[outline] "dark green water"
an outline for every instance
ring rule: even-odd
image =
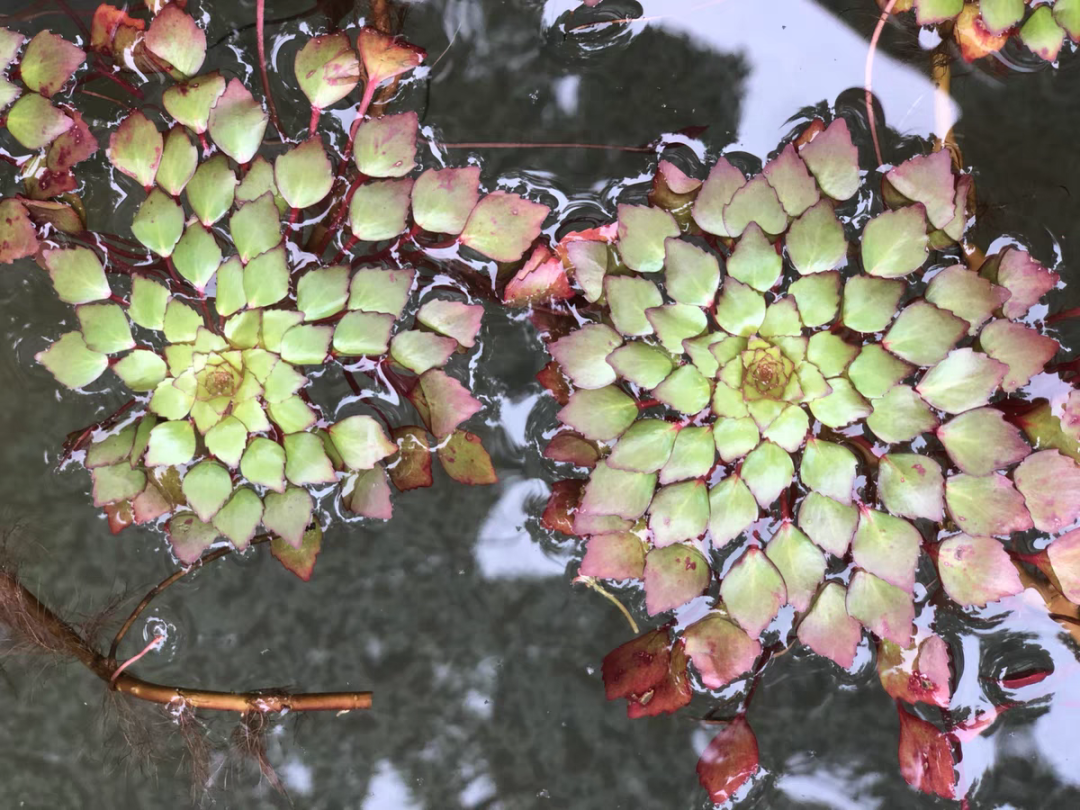
[[[572,584],[579,544],[547,533],[537,523],[555,470],[538,459],[556,409],[532,378],[546,359],[528,323],[491,309],[485,319],[473,388],[488,404],[482,435],[498,466],[498,486],[469,489],[441,477],[434,488],[395,496],[395,520],[385,525],[333,524],[311,582],[303,584],[262,552],[217,563],[157,599],[148,616],[170,626],[170,648],[139,663],[145,678],[210,687],[372,688],[376,707],[365,715],[284,717],[271,734],[270,754],[297,808],[677,810],[710,806],[693,771],[711,731],[694,721],[712,705],[703,697],[678,716],[628,722],[622,703],[605,703],[598,665],[605,654],[630,636],[623,619],[600,597]],[[568,38],[559,29],[576,0],[434,0],[408,3],[404,34],[429,51],[427,79],[411,83],[398,100],[445,142],[558,141],[638,145],[691,126],[708,126],[699,141],[712,159],[725,146],[765,156],[788,131],[790,116],[822,103],[857,103],[869,31],[876,17],[871,0],[743,0],[604,3],[613,11],[659,19]],[[0,494],[5,520],[24,522],[23,575],[42,598],[59,607],[91,611],[125,588],[137,595],[174,569],[162,537],[135,527],[114,538],[89,498],[89,476],[76,465],[57,475],[52,469],[65,433],[113,411],[126,396],[94,386],[91,396],[64,392],[32,358],[74,318],[37,267],[26,262],[0,272],[0,426],[3,430]],[[961,670],[953,707],[968,712],[1006,698],[1021,704],[964,750],[961,786],[972,785],[972,808],[1069,808],[1080,806],[1080,759],[1075,744],[1080,698],[1074,651],[1057,626],[1019,597],[979,612],[938,617]],[[763,771],[735,805],[741,808],[917,808],[949,805],[908,789],[896,764],[897,718],[864,646],[857,675],[848,676],[823,659],[792,652],[769,665],[749,716],[761,748]],[[190,803],[181,750],[161,714],[146,712],[150,737],[161,749],[155,766],[145,766],[109,731],[100,683],[79,666],[7,661],[0,682],[0,808],[173,808]],[[1080,62],[1065,56],[1061,70],[1029,73],[983,66],[953,78],[958,137],[983,202],[976,236],[983,245],[999,234],[1024,238],[1034,253],[1071,280],[1080,168],[1075,145]],[[477,154],[488,186],[535,190],[572,221],[610,219],[618,193],[651,175],[652,156],[624,151],[516,149],[452,150],[455,163]],[[905,136],[926,137],[935,119],[926,55],[911,34],[889,30],[874,81],[888,123]],[[226,808],[288,807],[251,768],[215,757],[209,801]],[[115,204],[100,154],[86,170],[91,227],[125,233],[135,201]],[[190,2],[214,42],[254,19],[253,2]],[[207,64],[243,75],[254,62],[254,31],[246,29],[210,51]],[[319,14],[271,30],[286,79],[299,40],[327,24]],[[1054,676],[1006,696],[987,679],[1053,661]],[[296,89],[279,96],[289,129],[300,130],[308,111]],[[349,393],[338,376],[326,374],[317,395],[329,403]],[[50,15],[19,26],[73,33],[63,15]],[[308,4],[270,0],[268,17],[291,14]],[[229,718],[210,717],[210,731],[220,743],[231,731]],[[351,112],[323,118],[339,142]],[[1064,290],[1051,308],[1077,305],[1072,289]],[[4,165],[0,192],[10,193],[15,178]]]

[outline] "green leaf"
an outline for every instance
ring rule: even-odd
[[[347,266],[338,265],[325,268],[318,268],[308,271],[300,278],[297,288],[297,308],[304,313],[304,319],[308,321],[316,321],[336,314],[345,308],[349,296],[350,272]]]
[[[661,383],[653,389],[653,394],[656,399],[672,408],[685,414],[697,414],[708,406],[712,393],[711,384],[694,365],[684,365],[677,368]]]
[[[479,331],[483,314],[483,306],[466,304],[462,302],[439,299],[429,299],[421,307],[416,316],[418,322],[436,332],[454,338],[462,347],[469,348],[475,346],[475,338]]]
[[[19,65],[20,77],[29,89],[46,97],[50,97],[58,93],[84,61],[87,54],[80,48],[48,30],[41,30],[27,44]]]
[[[838,557],[842,557],[846,554],[858,521],[858,511],[855,506],[838,502],[817,492],[809,492],[800,507],[798,519],[800,528],[821,548]]]
[[[766,555],[782,576],[786,589],[787,601],[800,613],[807,611],[820,583],[824,577],[826,566],[825,555],[811,542],[809,538],[789,521],[784,521],[777,532],[767,544]]]
[[[849,584],[846,603],[848,613],[876,635],[906,648],[910,646],[913,635],[911,627],[914,620],[914,608],[911,596],[901,589],[865,571],[857,570]]]
[[[29,150],[40,150],[55,140],[74,125],[74,121],[50,103],[48,99],[35,93],[28,93],[17,100],[7,113],[6,124],[8,131],[15,140]]]
[[[307,528],[312,516],[313,504],[311,497],[305,489],[289,486],[282,492],[270,492],[265,496],[262,521],[264,526],[295,549],[301,548]]]
[[[579,507],[580,512],[585,514],[618,516],[630,520],[635,520],[643,515],[652,501],[657,480],[657,475],[620,470],[611,467],[605,462],[601,460],[593,471],[585,488]]]
[[[803,324],[809,328],[819,327],[832,321],[838,311],[840,300],[840,275],[835,271],[815,273],[797,280],[789,286],[788,293],[795,299]]]
[[[156,388],[149,404],[149,410],[167,419],[183,419],[188,415],[194,402],[194,395],[183,391],[174,384],[175,380],[167,378],[160,383]]]
[[[750,546],[722,580],[720,594],[727,611],[747,633],[750,638],[757,639],[789,599],[783,577],[773,563],[760,548]]]
[[[216,291],[214,300],[216,312],[223,317],[231,315],[242,309],[247,305],[247,301],[243,285],[244,269],[239,257],[234,255],[224,262],[217,270]]]
[[[247,442],[248,431],[244,424],[236,417],[230,415],[215,425],[205,434],[204,438],[208,451],[234,469],[239,463]]]
[[[802,445],[809,431],[809,417],[800,405],[790,404],[773,420],[763,432],[763,438],[776,444],[790,453],[797,452]]]
[[[232,489],[231,477],[225,468],[213,461],[203,461],[188,471],[183,480],[182,491],[188,503],[203,522],[210,522],[231,495]]]
[[[729,276],[761,292],[767,291],[774,286],[779,279],[782,271],[782,260],[780,255],[761,229],[756,223],[751,223],[746,229],[727,262],[727,271]]]
[[[63,335],[47,349],[35,355],[35,360],[45,366],[60,383],[70,388],[77,389],[90,384],[100,376],[108,366],[108,359],[106,355],[87,348],[82,335],[77,332],[70,332]]]
[[[1056,22],[1067,32],[1074,42],[1080,39],[1080,0],[1057,0],[1053,6],[1053,15]],[[1013,14],[1017,14],[1015,22],[1019,20],[1023,14],[1022,0],[986,0],[987,4],[994,6],[1001,6],[1008,9],[1008,15],[1003,13],[1003,18],[1006,19]],[[990,25],[989,20],[986,25]]]
[[[136,238],[147,248],[162,257],[170,257],[184,230],[184,216],[182,207],[158,188],[154,188],[139,208],[132,222],[131,229]]]
[[[92,470],[93,490],[93,500],[95,506],[100,507],[113,503],[129,500],[138,495],[146,487],[146,474],[141,470],[132,469],[129,464],[121,463],[116,465],[98,467]]]
[[[842,315],[842,321],[844,325],[858,332],[873,333],[883,331],[892,320],[905,287],[903,281],[860,276],[856,276],[848,280],[844,288]]]
[[[765,317],[759,328],[759,335],[766,338],[785,337],[783,336],[796,337],[802,334],[802,323],[800,319],[797,306],[793,298],[788,295],[775,300],[767,307]]]
[[[290,483],[299,486],[312,484],[335,483],[337,479],[333,466],[325,451],[322,439],[314,433],[298,432],[284,436],[283,443],[286,455],[285,474]]]
[[[961,265],[954,265],[943,270],[932,279],[926,291],[926,300],[942,309],[951,312],[969,323],[969,334],[975,335],[983,323],[1009,299],[1009,293],[1005,288],[995,285]]]
[[[844,504],[850,504],[857,471],[857,461],[853,453],[843,446],[812,437],[808,441],[800,464],[800,477],[804,485],[826,497]]]
[[[163,158],[164,143],[162,135],[154,124],[141,112],[137,110],[126,117],[111,135],[108,151],[108,157],[115,168],[132,178],[149,191],[154,184],[157,171]]]
[[[153,19],[144,39],[145,46],[152,53],[169,64],[184,77],[194,76],[202,65],[206,54],[206,35],[192,17],[180,10],[178,6],[170,4],[161,9]]]
[[[202,316],[194,309],[176,299],[170,299],[166,307],[163,319],[163,327],[166,340],[172,343],[190,342],[195,340],[198,330],[203,324]]]
[[[814,416],[825,425],[834,429],[842,427],[869,416],[873,412],[868,402],[860,396],[848,380],[842,377],[835,377],[827,380],[832,390],[831,394],[810,402],[809,407]]]
[[[608,354],[605,361],[615,372],[618,376],[646,389],[654,388],[668,376],[674,367],[671,357],[660,348],[638,341],[633,341]]]
[[[224,91],[217,99],[209,115],[208,127],[211,138],[221,151],[240,164],[248,163],[259,150],[268,121],[268,114],[238,78],[232,78]]]
[[[664,261],[666,291],[677,303],[700,307],[710,306],[715,298],[720,278],[719,262],[713,254],[672,236],[664,241],[665,256]],[[606,259],[606,249],[601,243],[584,242],[571,244],[590,245],[603,251]],[[729,273],[733,273],[730,260],[728,266]],[[578,279],[580,284],[580,269],[578,267]]]
[[[201,293],[221,264],[222,252],[214,236],[208,229],[197,223],[192,222],[186,229],[175,248],[173,259],[176,270]]]
[[[258,309],[239,312],[224,323],[223,332],[225,338],[235,349],[249,349],[255,347],[259,341],[260,326],[264,312]],[[294,314],[298,319],[303,316],[297,312],[289,312],[290,316]],[[268,315],[274,311],[269,310],[264,313]]]
[[[281,241],[281,232],[279,215],[271,194],[267,193],[257,199],[240,207],[232,216],[229,223],[230,232],[241,259],[245,264],[253,258],[277,246]]]
[[[573,393],[568,403],[558,414],[559,421],[570,426],[589,439],[599,441],[608,441],[616,438],[626,431],[637,417],[638,410],[634,400],[614,385],[594,390],[580,390]]]
[[[884,337],[882,344],[887,350],[905,360],[919,366],[928,366],[940,362],[968,331],[967,322],[924,301],[917,300],[905,307]]]
[[[208,74],[191,79],[185,83],[175,84],[166,89],[163,94],[163,103],[166,110],[172,117],[198,134],[206,133],[211,110],[225,91],[226,85],[225,79],[216,71]]]
[[[852,543],[853,561],[862,568],[894,586],[910,593],[914,585],[922,538],[917,529],[905,520],[860,505],[860,519]]]
[[[798,156],[793,145],[788,142],[779,155],[767,163],[762,172],[775,191],[784,209],[789,216],[797,217],[820,200],[820,196],[816,182],[809,173],[804,163]]]
[[[836,200],[847,200],[858,191],[860,184],[858,152],[851,140],[849,129],[845,120],[838,116],[826,129],[815,136],[811,141],[800,148],[800,156],[815,177],[823,193]]]
[[[937,430],[937,436],[951,459],[963,472],[976,476],[983,476],[1021,461],[1031,453],[1031,448],[1023,439],[1018,428],[1006,421],[1003,412],[992,408],[981,408],[968,411],[952,419]]]
[[[463,230],[471,212],[476,206],[479,199],[480,170],[475,165],[461,168],[428,169],[417,178],[412,190],[413,217],[417,225],[427,231],[435,233],[458,234]]]
[[[774,235],[782,233],[787,229],[788,218],[775,192],[763,175],[756,175],[734,193],[729,204],[724,210],[724,223],[728,234],[734,238],[743,234],[749,224],[756,223],[765,233]]]
[[[334,330],[333,348],[336,353],[347,356],[378,356],[386,353],[394,321],[391,315],[362,312],[350,312],[341,319]],[[450,342],[449,354],[456,350],[457,344],[451,339],[438,338]],[[394,339],[400,338],[404,333],[399,333]],[[433,339],[437,336],[423,333]],[[419,374],[426,370],[415,371]]]
[[[227,537],[237,549],[244,550],[253,538],[262,518],[263,510],[262,501],[254,491],[246,487],[241,487],[236,490],[228,502],[218,511],[213,520],[214,528]]]
[[[271,404],[268,409],[269,416],[280,429],[283,434],[289,434],[309,429],[319,420],[315,411],[299,396],[293,396],[279,402]]]
[[[916,22],[920,25],[927,25],[945,22],[954,18],[963,10],[964,0],[916,0],[915,6],[916,14]]]
[[[498,262],[517,262],[539,235],[542,224],[550,212],[548,206],[532,202],[514,194],[497,191],[484,197],[472,210],[460,236],[461,243]]]
[[[644,273],[657,273],[664,267],[666,251],[666,239],[680,236],[680,229],[673,216],[662,209],[635,205],[619,204],[618,209],[618,248],[623,261],[630,269]]]
[[[1047,556],[1054,574],[1061,586],[1061,592],[1067,599],[1075,604],[1080,602],[1080,542],[1080,533],[1074,530],[1055,539],[1046,549]]]
[[[405,230],[409,213],[412,178],[405,178],[398,180],[374,181],[360,186],[354,194],[349,207],[350,226],[355,237],[364,241],[380,241],[392,238]]]
[[[174,197],[181,193],[192,178],[198,163],[198,152],[183,126],[173,126],[166,138],[156,176],[157,183],[167,192]]]
[[[709,490],[710,513],[709,531],[713,547],[719,550],[730,541],[735,539],[758,518],[759,508],[750,490],[738,475],[730,475]]]
[[[348,482],[343,488],[343,499],[350,510],[360,515],[374,519],[389,520],[392,516],[392,506],[389,487],[384,469],[380,465],[370,470],[361,472],[348,478]]]
[[[861,243],[862,262],[865,272],[872,276],[887,278],[896,278],[910,274],[921,267],[928,255],[925,209],[920,203],[905,208],[881,214],[870,221],[864,228]]]
[[[398,452],[396,444],[391,442],[375,419],[365,415],[355,415],[338,422],[329,429],[334,446],[340,454],[346,466],[354,470],[365,470],[373,468],[377,462]]]
[[[625,336],[641,336],[653,334],[653,327],[645,315],[646,309],[663,305],[663,297],[654,283],[648,279],[625,276],[608,276],[604,282],[604,288],[610,310],[612,322],[617,330]]]
[[[615,445],[607,459],[608,465],[616,469],[646,473],[658,472],[669,460],[679,432],[678,424],[655,418],[646,418],[635,422],[628,428]]]
[[[764,321],[766,310],[764,298],[760,293],[730,277],[724,281],[714,314],[717,323],[730,334],[740,336],[749,336],[755,333]]]
[[[1053,450],[1041,450],[1030,455],[1014,471],[1014,478],[1017,488],[1023,496],[1036,528],[1043,532],[1057,532],[1073,523],[1080,515],[1080,469],[1073,460]]]
[[[415,275],[411,269],[398,269],[384,270],[376,268],[361,268],[354,274],[351,282],[348,309],[389,314],[395,318],[399,317],[408,299]]]
[[[972,476],[958,473],[947,480],[945,495],[950,517],[961,529],[973,535],[986,536],[1006,536],[1031,530],[1033,523],[1022,495],[1015,490],[1011,481],[1003,475]]]
[[[1026,385],[1036,374],[1040,373],[1061,347],[1056,340],[1020,324],[1004,320],[996,320],[986,325],[979,336],[980,347],[990,357],[1003,363],[1009,368],[1002,384],[1002,389],[1009,394]]]
[[[204,551],[210,547],[217,538],[218,534],[214,527],[199,520],[193,512],[184,511],[176,514],[168,521],[167,532],[174,555],[183,565],[191,565],[198,561]]]
[[[648,525],[653,535],[653,544],[659,548],[683,541],[695,539],[705,532],[709,519],[709,508],[708,495],[704,480],[690,480],[662,487],[655,494],[649,509],[650,516]]]
[[[415,166],[415,158],[418,122],[418,116],[414,111],[401,114],[384,116],[365,120],[356,131],[354,158],[359,171],[370,178],[405,177]]]
[[[872,402],[873,411],[867,419],[867,424],[874,433],[885,442],[897,443],[910,441],[920,434],[931,431],[938,426],[938,420],[927,404],[909,386],[895,385],[883,397]]]
[[[1065,32],[1055,19],[1054,14],[1050,6],[1039,6],[1031,14],[1021,28],[1019,34],[1021,41],[1034,53],[1048,62],[1055,62],[1064,42]]]
[[[154,352],[140,349],[130,353],[113,365],[112,369],[132,391],[141,392],[153,390],[166,376],[167,371],[165,362]]]
[[[925,206],[925,215],[935,229],[945,228],[955,216],[955,189],[956,183],[952,170],[952,153],[947,149],[942,149],[927,155],[917,155],[889,171],[885,179],[904,197]]]
[[[811,609],[798,627],[798,640],[816,653],[830,659],[846,670],[853,665],[857,649],[861,639],[861,628],[858,622],[848,614],[846,606],[847,591],[842,585],[829,581],[821,589]]]
[[[297,325],[288,330],[282,337],[280,354],[283,360],[294,365],[320,365],[324,362],[328,352],[333,333],[333,327],[327,326]]]
[[[708,324],[704,311],[698,307],[681,304],[668,304],[663,306],[650,308],[645,313],[647,319],[652,325],[661,344],[671,355],[678,355],[682,353],[684,340],[696,337],[705,331]]]
[[[703,593],[708,586],[710,570],[706,559],[698,550],[684,544],[676,544],[668,547],[652,549],[646,556],[643,578],[646,595],[646,610],[650,616],[677,608]]]
[[[198,167],[185,188],[187,199],[197,217],[208,228],[220,220],[230,209],[237,196],[237,181],[235,173],[224,155],[218,154],[205,161]],[[238,233],[237,223],[247,223],[248,227],[254,227],[260,235],[268,230],[276,218],[272,210],[264,205],[245,214],[235,214],[230,223],[234,242],[245,237],[245,233]],[[270,218],[265,222],[261,221],[262,215]],[[256,253],[243,256],[245,260]]]
[[[458,429],[453,432],[449,438],[439,444],[437,454],[441,464],[449,476],[460,483],[472,486],[498,484],[498,478],[490,457],[478,436],[469,432]]]
[[[894,386],[913,372],[912,366],[888,353],[878,344],[865,344],[848,369],[848,376],[859,393],[868,398],[875,399],[882,397]]]
[[[986,537],[977,537],[960,534],[947,539],[939,545],[937,564],[943,588],[953,600],[964,606],[982,605],[1024,592],[1024,588],[1016,568],[1005,549],[999,541]]]
[[[257,155],[248,167],[241,181],[235,190],[235,199],[238,205],[255,200],[267,193],[271,194],[280,214],[284,214],[288,210],[288,206],[284,199],[279,195],[274,179],[274,171],[272,166],[262,155]]]
[[[96,254],[88,248],[76,247],[68,249],[46,249],[43,254],[53,285],[61,301],[76,305],[106,299],[112,294],[103,267]]]
[[[113,465],[128,459],[133,447],[136,431],[136,424],[130,424],[118,432],[98,440],[94,440],[87,449],[84,465],[87,469]]]
[[[784,489],[790,485],[794,476],[794,466],[790,455],[777,445],[766,441],[749,454],[743,464],[741,476],[762,508],[769,508],[776,500]]]
[[[684,427],[679,430],[670,456],[660,472],[659,482],[664,485],[690,478],[704,478],[711,470],[716,458],[716,452],[711,427]]]
[[[148,447],[144,463],[148,466],[175,466],[185,464],[194,457],[196,447],[194,431],[190,422],[183,420],[179,421],[167,421],[159,423],[150,431]]]
[[[483,405],[459,382],[438,369],[431,369],[419,377],[419,386],[429,410],[429,426],[433,434],[439,439],[444,438],[452,433],[459,425],[482,409]]]
[[[285,488],[284,471],[286,458],[284,448],[270,439],[256,436],[248,445],[240,462],[240,469],[243,476],[253,484],[266,487],[277,492],[284,492]]]
[[[825,377],[834,377],[842,374],[848,366],[860,353],[859,347],[849,344],[836,334],[829,332],[817,332],[810,337],[807,348],[807,360],[818,368]]]
[[[324,149],[320,138],[312,137],[278,156],[275,162],[275,182],[280,194],[292,208],[304,209],[319,202],[330,192],[334,180],[333,169]]]
[[[946,358],[927,372],[916,387],[919,394],[933,407],[955,414],[984,405],[1000,386],[1008,370],[1008,366],[970,348],[953,350]]]
[[[810,275],[829,271],[837,267],[845,260],[848,248],[843,228],[833,212],[832,205],[826,200],[822,200],[810,208],[791,224],[785,240],[788,255],[796,269],[801,275]]]
[[[880,457],[878,484],[879,495],[888,510],[894,514],[914,519],[923,518],[940,523],[943,515],[943,493],[944,483],[940,466],[937,462],[927,456],[914,454],[890,454]]]
[[[599,389],[614,383],[616,378],[616,371],[607,361],[608,354],[623,344],[622,337],[607,325],[592,323],[572,332],[549,345],[548,351],[577,388],[588,389]],[[430,323],[426,323],[429,327],[436,328]],[[446,329],[435,329],[444,333]]]
[[[716,421],[713,426],[713,435],[716,448],[721,458],[726,464],[744,456],[759,445],[760,437],[758,427],[752,418],[747,417],[739,418],[722,418]]]
[[[310,38],[297,53],[294,62],[295,73],[298,84],[314,108],[324,109],[343,99],[357,86],[360,76],[359,60],[348,36],[340,31]]]

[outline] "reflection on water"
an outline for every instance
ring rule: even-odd
[[[390,525],[338,525],[327,537],[313,581],[306,585],[257,552],[198,573],[163,597],[150,618],[172,626],[168,651],[140,662],[147,677],[185,678],[201,685],[265,686],[265,678],[319,688],[373,688],[374,711],[340,718],[281,719],[269,752],[298,808],[331,808],[694,809],[707,806],[692,769],[712,733],[692,721],[715,702],[702,698],[682,717],[627,721],[621,704],[605,702],[598,667],[604,654],[629,636],[623,619],[591,590],[571,587],[578,544],[543,532],[537,520],[556,470],[538,456],[555,409],[532,378],[545,361],[530,325],[490,311],[474,388],[496,400],[484,438],[499,468],[498,486],[473,490],[449,483],[396,497],[397,515]],[[406,35],[430,53],[429,78],[404,90],[427,100],[422,123],[447,142],[573,142],[638,146],[666,134],[700,160],[730,146],[765,157],[797,113],[860,86],[873,1],[650,0],[641,3],[606,0],[595,13],[643,16],[650,20],[568,33],[572,15],[585,14],[574,0],[432,0],[407,4]],[[27,574],[51,602],[88,609],[125,587],[139,593],[171,569],[159,539],[136,528],[114,538],[90,503],[88,477],[82,471],[51,471],[64,432],[114,410],[120,394],[58,395],[54,381],[30,360],[71,316],[35,267],[24,265],[0,273],[2,463],[0,495],[10,514],[28,521]],[[953,711],[974,715],[1005,699],[1018,704],[963,748],[962,787],[971,785],[972,807],[1070,808],[1080,804],[1074,728],[1080,715],[1080,686],[1073,643],[1026,595],[982,611],[939,616],[963,666]],[[750,716],[763,753],[763,773],[740,794],[739,807],[844,809],[940,806],[906,787],[895,766],[897,719],[864,646],[852,675],[793,651],[768,669]],[[19,666],[5,670],[0,735],[0,807],[182,807],[187,793],[177,742],[159,731],[166,755],[156,772],[127,760],[122,745],[102,751],[101,687],[76,666],[50,672]],[[960,139],[991,210],[980,216],[997,231],[1026,234],[1049,263],[1056,235],[1067,259],[1076,224],[1066,189],[1080,178],[1070,126],[1073,107],[1048,105],[1047,98],[1074,98],[1080,76],[1074,72],[1027,83],[977,72],[954,85]],[[651,176],[652,157],[639,151],[475,147],[491,187],[503,173],[541,189],[558,189],[561,216],[608,217],[622,190]],[[928,136],[934,127],[934,101],[921,48],[890,30],[876,64],[875,89],[889,124],[907,135]],[[223,807],[288,807],[254,772],[216,760],[212,786]],[[203,9],[211,43],[252,19],[252,4],[188,2]],[[211,55],[250,82],[253,35],[249,29],[227,39]],[[298,33],[324,29],[318,14],[276,29],[270,52],[287,73]],[[1051,662],[1055,672],[1039,683],[1003,691],[1000,677]],[[339,142],[352,116],[347,108],[326,116],[328,141]],[[229,718],[209,718],[210,732],[222,743],[231,729]],[[280,17],[309,7],[306,1],[268,3]],[[9,194],[14,179],[4,165],[0,190]],[[640,608],[640,593],[626,592],[623,601]],[[1057,118],[1033,136],[1032,121]],[[64,27],[64,17],[33,22]]]

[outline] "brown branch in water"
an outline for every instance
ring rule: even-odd
[[[125,672],[113,679],[116,668],[115,662],[98,652],[70,625],[54,613],[21,583],[13,570],[3,566],[0,570],[0,621],[27,645],[50,652],[63,654],[75,658],[114,690],[138,699],[167,706],[237,712],[243,714],[289,711],[334,711],[341,712],[371,708],[372,696],[370,692],[332,692],[291,694],[280,690],[230,692],[190,688],[160,684],[144,680]]]

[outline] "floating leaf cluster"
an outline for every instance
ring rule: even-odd
[[[96,505],[104,508],[115,532],[133,523],[164,522],[176,557],[189,565],[221,537],[244,549],[261,526],[275,536],[274,554],[303,578],[309,576],[321,539],[317,506],[334,486],[345,509],[367,518],[391,518],[390,481],[401,491],[432,485],[432,453],[451,477],[466,484],[491,484],[497,477],[480,439],[460,426],[483,406],[444,366],[475,346],[483,312],[462,285],[437,294],[404,254],[423,255],[427,245],[461,245],[497,262],[518,262],[538,235],[549,208],[503,191],[481,194],[479,167],[419,169],[417,114],[366,115],[378,86],[419,66],[424,51],[365,27],[355,39],[336,32],[311,39],[296,53],[296,78],[314,110],[308,138],[268,151],[264,146],[270,115],[242,82],[215,72],[198,75],[206,52],[205,35],[186,12],[167,4],[144,31],[140,21],[104,5],[95,16],[93,46],[137,70],[149,66],[180,80],[163,93],[165,130],[145,111],[133,110],[109,133],[107,155],[119,183],[144,196],[131,222],[132,248],[145,248],[146,260],[120,261],[116,238],[87,240],[81,223],[71,229],[34,221],[22,199],[1,201],[3,262],[31,256],[48,272],[59,299],[74,306],[79,328],[62,335],[36,358],[65,386],[79,390],[111,371],[136,397],[124,415],[77,434],[70,450],[85,450]],[[387,383],[414,406],[420,424],[391,426],[376,408],[332,421],[309,397],[310,370],[329,365],[350,366]],[[363,96],[344,156],[329,153],[316,129],[322,109],[341,101],[364,80]],[[318,260],[344,225],[351,234],[332,262]],[[355,258],[349,255],[356,245],[374,250]],[[22,61],[25,75],[35,37]]]
[[[930,570],[958,606],[980,606],[1021,592],[1014,543],[1033,529],[1049,539],[1080,518],[1080,465],[1049,441],[1033,434],[1075,431],[1076,421],[1027,407],[1012,418],[1014,397],[1058,353],[1059,343],[1041,330],[1042,300],[1060,278],[1016,245],[969,267],[959,247],[970,219],[972,177],[955,172],[947,150],[917,156],[882,173],[879,190],[865,186],[845,118],[815,120],[751,177],[722,156],[702,182],[661,161],[649,205],[619,204],[617,224],[566,236],[558,247],[560,279],[548,289],[548,299],[574,298],[577,321],[550,329],[551,362],[539,376],[563,404],[545,456],[591,471],[588,478],[557,481],[543,519],[548,528],[588,538],[579,573],[588,578],[641,581],[648,615],[666,617],[694,602],[674,633],[669,622],[614,651],[603,662],[607,697],[627,699],[630,717],[672,712],[691,701],[690,664],[705,690],[722,689],[767,661],[761,637],[786,636],[850,669],[867,630],[876,639],[882,682],[893,697],[948,706],[951,669],[943,640],[914,624]],[[713,741],[698,769],[714,800],[723,801],[756,771],[756,741],[742,718]],[[1055,538],[1038,561],[1071,599],[1078,599],[1077,533]],[[946,780],[917,786],[950,795],[955,783],[950,752]]]
[[[893,6],[893,14],[912,11],[919,26],[947,26],[958,45],[965,60],[970,62],[1000,51],[1013,36],[1031,52],[1047,62],[1056,62],[1066,42],[1080,42],[1080,2],[1076,0],[1054,0],[1036,5],[1020,0],[899,0]],[[884,0],[879,0],[879,5],[885,5]]]

